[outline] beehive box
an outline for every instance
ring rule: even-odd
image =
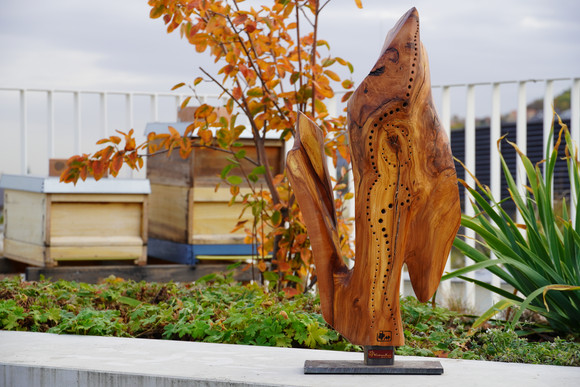
[[[4,190],[4,257],[36,266],[51,267],[65,261],[108,260],[132,260],[136,264],[142,265],[146,263],[147,255],[147,210],[150,188],[148,180],[103,179],[98,182],[90,179],[77,185],[60,183],[58,177],[41,177],[5,175],[0,180],[0,185]]]
[[[228,163],[229,154],[206,148],[195,148],[188,159],[182,159],[176,151],[169,156],[163,155],[151,157],[147,160],[147,177],[151,183],[151,192],[149,214],[149,237],[152,244],[160,240],[181,244],[196,245],[230,246],[243,244],[244,234],[243,229],[231,234],[244,205],[238,202],[228,206],[231,197],[229,186],[222,181],[220,173]],[[266,152],[274,175],[283,172],[284,145],[282,140],[266,139]],[[148,131],[163,132],[169,124],[181,132],[189,123],[148,124]],[[248,158],[256,159],[256,150],[252,139],[242,139],[239,150],[244,149]],[[245,171],[251,171],[255,166],[246,160],[240,162]],[[241,185],[239,190],[243,193],[248,192],[249,187]],[[239,168],[235,168],[229,173],[241,175]],[[251,212],[247,211],[245,219],[249,219]],[[163,250],[169,249],[168,245],[164,244]],[[267,187],[261,179],[258,183]],[[217,255],[223,253],[214,248]],[[217,183],[221,183],[220,187],[216,190]]]

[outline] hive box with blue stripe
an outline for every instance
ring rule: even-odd
[[[230,232],[238,222],[243,206],[239,200],[232,205],[228,205],[231,198],[229,186],[221,180],[220,173],[229,162],[227,153],[205,148],[195,147],[189,159],[182,159],[177,151],[168,156],[163,154],[148,158],[147,166],[147,176],[151,183],[151,190],[149,210],[149,240],[148,255],[177,263],[196,264],[198,255],[219,257],[252,255],[252,245],[244,243],[245,231]],[[274,175],[283,172],[283,141],[275,139],[266,139],[266,153]],[[145,132],[167,133],[170,125],[182,133],[191,122],[179,122],[177,123],[149,123]],[[244,149],[248,158],[256,159],[256,150],[252,139],[246,138],[238,141],[243,145],[236,150]],[[255,166],[245,160],[241,163],[245,171],[251,171]],[[241,196],[250,190],[247,185],[240,185]],[[229,174],[241,175],[239,168],[234,168]],[[252,211],[246,211],[244,219],[249,219]],[[221,186],[216,189],[218,182]]]

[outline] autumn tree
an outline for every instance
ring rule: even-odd
[[[172,88],[189,87],[193,95],[183,101],[182,108],[197,98],[196,87],[202,82],[211,82],[218,87],[225,102],[224,106],[214,106],[198,101],[194,122],[182,133],[169,126],[168,133],[151,133],[144,143],[137,145],[132,131],[98,141],[105,146],[94,154],[70,157],[67,169],[61,177],[61,181],[74,182],[92,175],[99,180],[107,170],[115,177],[124,163],[134,169],[142,168],[144,156],[178,151],[183,158],[188,158],[194,147],[210,147],[229,153],[230,164],[221,173],[224,183],[229,185],[233,200],[242,200],[255,219],[249,225],[242,221],[232,227],[246,229],[248,242],[253,241],[259,245],[259,268],[272,283],[289,293],[307,288],[307,280],[312,277],[313,267],[309,242],[299,209],[285,175],[274,175],[265,152],[266,133],[274,133],[286,142],[293,137],[298,112],[304,113],[325,131],[325,151],[335,164],[339,156],[349,161],[344,116],[331,117],[325,103],[335,96],[334,88],[338,86],[346,90],[341,100],[346,101],[352,92],[353,81],[339,77],[340,68],[353,72],[352,66],[347,60],[329,55],[330,44],[318,36],[321,14],[330,1],[308,0],[272,0],[266,5],[240,0],[149,0],[151,18],[164,20],[168,33],[177,32],[200,53],[209,52],[220,69],[214,72],[199,67],[199,75],[191,84],[181,83]],[[236,168],[247,155],[239,147],[239,137],[246,130],[250,130],[258,157],[249,161],[255,166],[252,170]],[[349,222],[341,222],[341,240],[345,258],[353,257],[348,238]],[[337,209],[343,209],[345,197],[337,194]],[[272,266],[268,268],[263,258],[272,253]],[[251,187],[250,193],[241,194],[240,186]],[[239,123],[239,115],[245,116],[248,127]],[[226,114],[218,114],[218,108],[225,108]],[[268,189],[260,189],[259,180]],[[360,0],[355,0],[356,5],[361,8]],[[344,185],[334,187],[339,191]]]

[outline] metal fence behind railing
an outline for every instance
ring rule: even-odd
[[[138,140],[144,140],[144,130],[147,122],[176,122],[178,107],[189,94],[169,92],[144,92],[0,88],[0,174],[11,173],[42,175],[48,173],[48,158],[66,158],[73,154],[94,152],[95,141],[111,134],[115,130],[125,131],[134,127]],[[501,181],[499,157],[495,142],[501,136],[502,114],[508,108],[516,111],[516,137],[519,148],[526,153],[527,108],[529,101],[528,95],[543,99],[543,113],[544,145],[547,141],[552,121],[552,108],[556,86],[561,89],[570,89],[570,130],[575,141],[580,144],[580,78],[559,78],[553,79],[496,82],[433,86],[433,91],[442,124],[449,131],[452,121],[452,114],[464,117],[465,165],[470,170],[476,170],[476,116],[489,116],[490,138],[490,188],[494,196],[500,197]],[[472,284],[466,284],[464,288],[466,304],[472,307],[476,306],[476,292]],[[516,176],[517,182],[523,195],[525,177],[522,167],[518,166]],[[330,103],[329,111],[333,113],[340,112],[344,106],[339,103],[340,98],[334,98]],[[218,95],[200,95],[201,102],[218,102]],[[123,177],[144,177],[144,173],[125,171]],[[440,293],[449,295],[452,284],[444,282]],[[470,205],[464,205],[464,214],[473,214]],[[500,285],[498,277],[492,277],[489,281],[496,286]],[[467,173],[465,180],[470,186],[474,183]],[[511,98],[505,98],[506,93],[512,93]],[[468,238],[473,236],[470,231],[466,231]]]

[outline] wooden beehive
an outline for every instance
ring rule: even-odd
[[[149,214],[149,237],[155,239],[193,245],[221,245],[242,244],[245,235],[242,229],[232,234],[230,232],[239,220],[243,205],[239,201],[230,206],[229,202],[231,198],[229,187],[221,180],[220,173],[229,162],[226,158],[232,156],[226,153],[206,148],[195,148],[188,159],[182,159],[176,151],[169,156],[160,155],[147,159],[147,177],[151,183],[151,192]],[[270,139],[266,143],[266,152],[274,174],[282,173],[284,152],[283,141]],[[256,151],[252,139],[242,139],[240,150],[244,149],[249,158],[256,159]],[[148,125],[148,131],[162,132],[169,124],[182,132],[180,125],[188,123],[166,124],[157,123]],[[245,171],[250,171],[255,167],[250,162],[242,160],[241,164]],[[240,168],[236,167],[229,174],[241,175]],[[242,185],[240,190],[243,195],[250,188]],[[250,212],[247,210],[245,219],[249,219]],[[216,189],[217,183],[221,183],[221,187]]]
[[[97,182],[89,179],[76,185],[60,183],[57,177],[40,177],[9,175],[3,175],[0,181],[0,187],[4,188],[4,257],[33,265],[47,267],[55,266],[64,261],[109,260],[131,260],[140,265],[145,264],[147,256],[147,208],[150,189],[148,180],[103,179]]]

